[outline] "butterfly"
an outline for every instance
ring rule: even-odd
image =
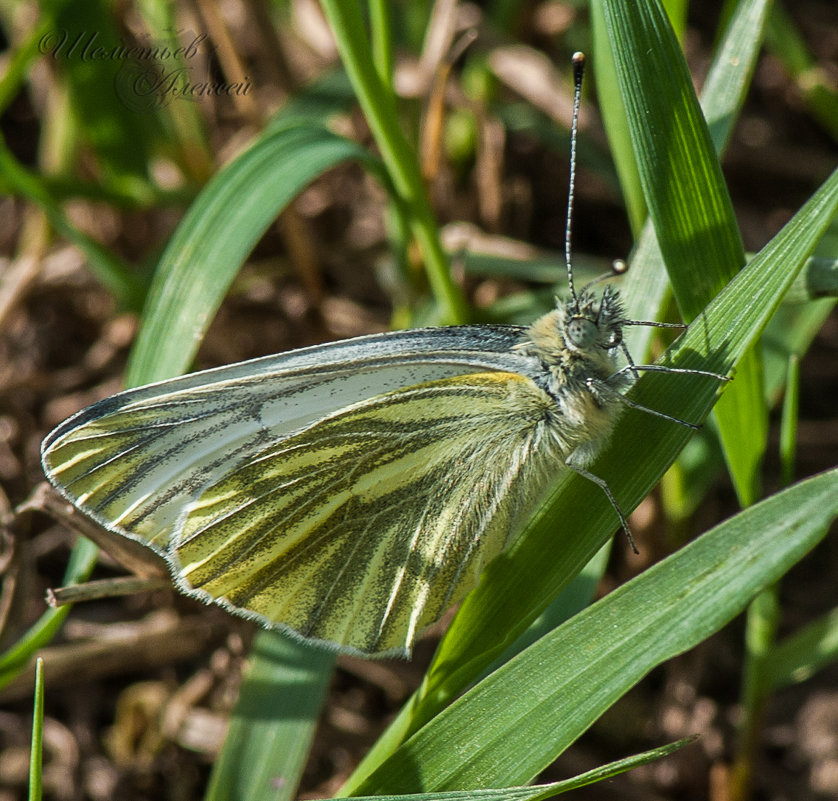
[[[123,392],[79,412],[52,431],[42,444],[42,465],[48,480],[78,509],[110,531],[147,545],[166,560],[176,585],[183,593],[292,634],[362,655],[408,654],[416,637],[476,584],[484,566],[513,540],[560,470],[567,467],[596,482],[606,493],[630,538],[628,525],[607,484],[586,469],[607,439],[623,405],[635,405],[622,394],[640,370],[672,368],[634,365],[623,342],[623,328],[640,322],[626,319],[616,288],[574,290],[567,227],[569,297],[528,327],[481,325],[399,331],[311,347],[201,372]]]
[[[42,443],[42,464],[49,481],[77,508],[109,530],[145,544],[165,558],[181,591],[271,626],[361,654],[406,654],[417,635],[474,586],[485,564],[508,545],[563,465],[598,482],[629,529],[605,482],[584,469],[605,442],[625,400],[621,392],[641,366],[616,367],[625,321],[616,290],[608,285],[599,297],[586,289],[526,327],[485,325],[400,331],[317,346],[201,372],[120,393],[79,412],[52,431]]]

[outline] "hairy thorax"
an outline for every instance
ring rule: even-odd
[[[537,384],[549,395],[553,402],[553,428],[560,435],[565,453],[575,452],[580,462],[587,462],[607,437],[619,412],[620,403],[616,393],[624,382],[612,379],[617,369],[614,349],[606,349],[597,344],[584,348],[574,347],[563,334],[566,320],[566,309],[561,306],[536,320],[528,329],[525,338],[516,348],[537,359],[540,365],[540,372],[535,378]],[[606,392],[598,389],[607,384],[611,391]]]

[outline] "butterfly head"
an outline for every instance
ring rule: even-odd
[[[600,296],[585,289],[561,307],[558,322],[562,339],[571,351],[580,352],[596,349],[611,350],[621,344],[623,315],[618,291],[607,285]]]

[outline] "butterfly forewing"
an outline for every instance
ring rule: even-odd
[[[190,508],[173,548],[184,590],[196,589],[273,624],[281,624],[304,636],[330,641],[359,652],[406,652],[416,635],[475,584],[483,565],[506,545],[523,510],[534,500],[560,454],[546,421],[551,413],[551,399],[530,380],[518,374],[496,373],[449,378],[389,393],[340,412],[270,446],[208,488]],[[478,466],[483,481],[474,484],[474,465]]]
[[[46,475],[67,498],[105,527],[144,542],[164,553],[178,519],[205,488],[276,440],[300,430],[333,411],[403,386],[484,369],[524,370],[527,362],[508,353],[521,330],[491,327],[432,329],[371,336],[249,361],[131,390],[107,399],[66,420],[45,439],[41,456]]]

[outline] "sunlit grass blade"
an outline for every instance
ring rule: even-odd
[[[802,482],[733,517],[615,591],[547,635],[460,698],[406,742],[368,778],[352,788],[356,794],[463,789],[521,783],[531,780],[631,687],[657,665],[697,644],[741,612],[756,592],[773,583],[822,539],[838,512],[838,469]]]
[[[38,658],[36,664],[32,734],[30,742],[29,789],[28,797],[29,801],[41,801],[43,793],[43,735],[44,713],[44,662],[42,658]]]
[[[768,0],[740,0],[719,42],[700,97],[701,106],[717,152],[722,154],[739,115],[755,66],[763,36]],[[629,316],[635,319],[660,319],[662,307],[669,296],[669,280],[652,220],[648,218],[632,253],[630,280],[625,282],[622,294]],[[595,52],[594,67],[600,85],[617,94],[615,101],[622,109],[622,100],[617,91],[618,86],[600,2],[592,7],[595,36],[609,49],[603,65],[601,57],[602,46]],[[631,352],[638,357],[648,353],[655,329],[639,326],[628,332],[627,341]],[[635,165],[627,123],[616,132],[608,131],[612,145],[632,153],[631,164]],[[639,182],[636,189],[627,191],[641,192]]]
[[[747,89],[750,84],[763,38],[769,0],[740,0],[718,44],[700,96],[700,102],[717,154],[722,155],[739,116]],[[660,319],[662,307],[669,295],[669,280],[653,223],[649,218],[636,244],[631,264],[631,280],[626,282],[623,295],[629,315],[635,319]],[[653,328],[639,326],[628,332],[627,340],[632,353],[638,356],[649,353],[649,346],[655,332]],[[594,27],[603,28],[600,4],[595,2]],[[617,88],[616,76],[609,72],[601,76],[600,81]],[[624,135],[625,147],[632,148],[627,130]]]
[[[416,153],[402,131],[394,93],[381,78],[373,60],[372,49],[357,0],[323,0],[322,7],[334,35],[343,63],[380,152],[407,223],[421,250],[428,279],[440,308],[440,322],[450,324],[466,322],[467,312],[461,291],[451,278],[449,265],[442,248],[437,225],[426,192],[419,168]]]
[[[653,0],[629,3],[624,0],[599,0],[615,58],[615,65],[643,190],[668,269],[686,273],[689,264],[691,281],[678,281],[678,275],[672,277],[674,291],[686,320],[690,322],[744,263],[744,251],[727,189],[692,84],[685,60],[661,7]]]
[[[615,54],[615,63],[644,192],[678,305],[686,321],[690,320],[745,263],[745,254],[728,192],[683,56],[658,2],[626,2],[622,0],[601,0],[606,26]],[[767,408],[763,398],[761,361],[755,351],[739,362],[736,383],[717,406],[716,414],[728,464],[740,501],[747,504],[759,496],[760,468],[767,428]],[[656,92],[637,92],[638,86],[657,86]]]
[[[675,742],[606,764],[568,779],[550,784],[492,789],[453,790],[441,792],[391,795],[387,794],[357,797],[359,801],[440,801],[538,801],[554,797],[561,794],[608,779],[635,768],[663,758],[692,743],[695,738],[685,738]]]

